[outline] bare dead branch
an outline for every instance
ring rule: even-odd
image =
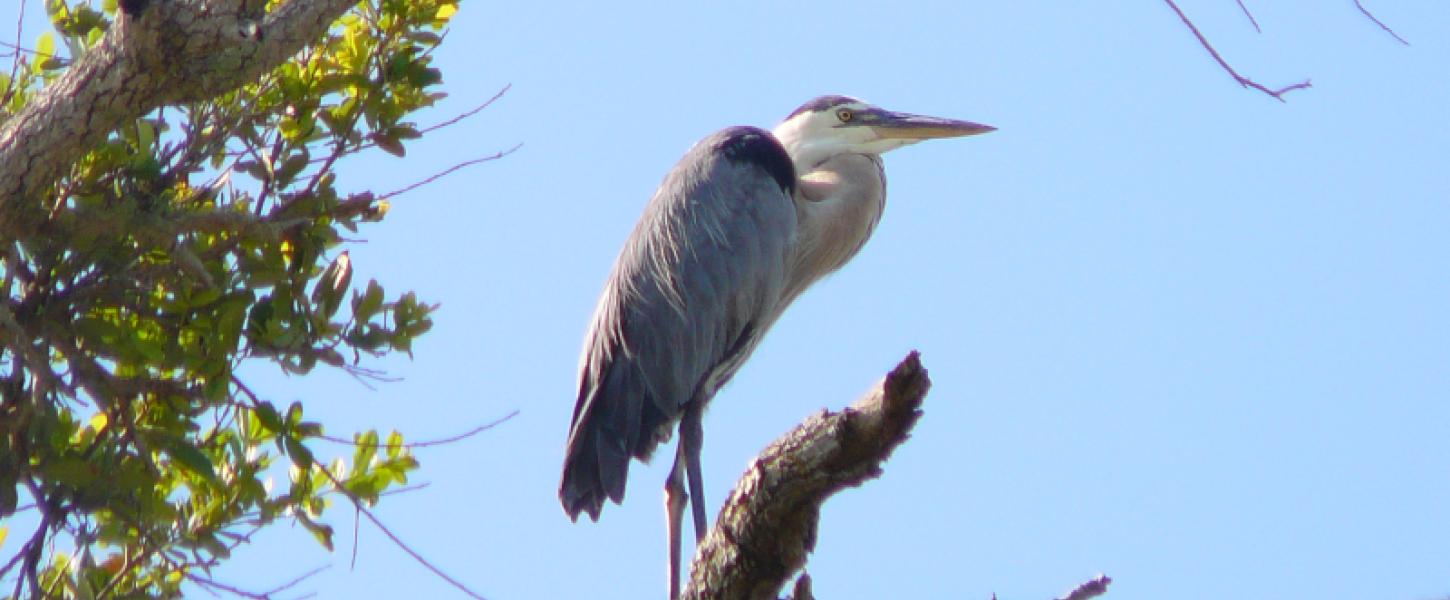
[[[1192,21],[1179,7],[1174,0],[1164,0],[1194,35],[1203,47],[1219,65],[1243,87],[1255,89],[1284,102],[1283,95],[1291,91],[1312,87],[1311,82],[1307,80],[1275,89],[1271,89],[1253,80],[1238,73],[1220,54],[1209,42]]]
[[[882,463],[906,438],[922,412],[920,407],[931,383],[915,352],[910,353],[885,379],[862,399],[838,414],[825,411],[813,416],[771,444],[752,463],[728,499],[715,524],[695,553],[689,582],[681,597],[688,599],[721,598],[774,598],[789,576],[802,568],[815,543],[821,504],[836,492],[880,476]]]
[[[1106,594],[1108,585],[1112,584],[1112,579],[1104,574],[1099,575],[1088,581],[1080,585],[1066,595],[1061,597],[1059,600],[1088,600]]]
[[[1405,46],[1409,46],[1411,44],[1403,38],[1376,17],[1364,7],[1360,0],[1354,0],[1355,5],[1362,14],[1394,38]]]

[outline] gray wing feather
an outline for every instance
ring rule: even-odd
[[[773,319],[785,284],[796,228],[796,210],[776,165],[740,159],[735,152],[743,134],[749,143],[769,142],[782,160],[789,160],[769,133],[753,128],[730,128],[701,141],[676,165],[655,194],[617,260],[592,319],[580,364],[580,386],[569,438],[560,495],[566,511],[574,518],[583,510],[596,519],[606,497],[618,502],[623,498],[629,458],[645,460],[659,443],[667,440],[685,405],[694,400],[705,402],[733,374]]]

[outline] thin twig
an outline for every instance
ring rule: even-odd
[[[1354,0],[1355,5],[1361,13],[1398,41],[1404,45],[1408,46],[1411,44],[1400,36],[1389,27],[1372,14],[1361,4],[1360,0]]]
[[[22,545],[22,548],[13,556],[6,563],[3,567],[0,567],[0,578],[3,578],[25,554],[26,547]]]
[[[332,567],[329,565],[321,565],[290,580],[263,593],[267,595],[275,594],[291,588],[299,584],[305,580]]]
[[[522,142],[513,147],[489,156],[474,159],[456,164],[423,180],[416,182],[405,187],[379,196],[378,199],[388,199],[411,191],[434,182],[454,172],[466,167],[499,159],[516,151],[521,148]]]
[[[225,584],[208,577],[202,577],[194,574],[187,570],[182,570],[182,573],[185,578],[204,587],[204,589],[215,588],[238,596],[255,600],[270,600],[269,596],[262,593],[250,592],[231,585]]]
[[[1243,0],[1235,0],[1243,13],[1248,19],[1258,33],[1262,33],[1262,29],[1249,9],[1248,9]]]
[[[12,52],[6,55],[12,57],[12,63],[9,77],[3,94],[0,98],[0,102],[8,103],[13,95],[22,59],[20,46],[6,43],[5,45],[13,48]],[[19,4],[19,8],[16,26],[16,41],[17,45],[23,38],[23,27],[27,2],[23,0]],[[7,281],[6,290],[9,286]]]
[[[213,589],[220,590],[239,596],[256,600],[272,600],[274,595],[289,589],[325,570],[331,568],[330,565],[322,565],[306,572],[272,589],[260,592],[251,592],[232,585],[226,584],[209,577],[195,575],[188,569],[183,569],[182,572],[184,577],[200,585],[206,590],[216,596]]]
[[[365,507],[361,499],[346,489],[338,479],[323,465],[314,458],[312,464],[329,479],[338,490],[342,492],[365,517],[377,527],[398,547],[422,565],[447,582],[470,597],[480,600],[486,600],[484,597],[450,576],[434,565],[405,543],[376,517],[372,512]]]
[[[114,590],[122,580],[131,574],[131,570],[136,564],[149,559],[152,548],[148,546],[143,552],[133,554],[127,551],[125,561],[108,583],[100,591],[96,593],[96,598],[104,598]]]
[[[1313,87],[1309,80],[1276,89],[1270,89],[1251,79],[1243,76],[1233,69],[1209,42],[1192,21],[1179,7],[1174,0],[1164,0],[1180,18],[1216,62],[1242,86],[1255,89],[1284,102],[1283,94],[1291,91]]]
[[[377,493],[379,497],[387,496],[417,491],[429,487],[431,484],[427,482],[417,484],[398,488]]]
[[[349,569],[351,571],[355,570],[356,561],[358,553],[358,543],[360,528],[360,511],[355,508],[354,521],[354,533],[352,543],[351,555]]]
[[[410,449],[440,445],[452,443],[468,438],[488,430],[509,420],[518,415],[520,411],[516,409],[508,414],[489,423],[477,427],[466,432],[445,438],[400,444],[378,444],[378,449],[406,448]],[[318,439],[340,444],[355,446],[359,444],[355,441],[328,435],[318,435]]]
[[[442,122],[418,130],[419,135],[425,134],[454,124],[475,115],[491,105],[511,89],[511,84],[506,84],[503,88],[490,98],[474,108]],[[373,148],[378,145],[374,142],[366,142],[357,145],[351,152],[359,152]],[[309,165],[324,162],[327,157],[320,157],[309,160]]]
[[[478,106],[453,118],[425,128],[419,131],[420,134],[424,134],[455,124],[480,112],[491,105],[511,89],[511,83],[506,85],[493,96]]]
[[[44,543],[48,532],[53,525],[54,509],[45,502],[46,498],[32,478],[26,478],[24,481],[32,496],[41,507],[41,521],[35,532],[19,552],[24,556],[17,578],[13,596],[18,599],[25,583],[29,583],[33,597],[39,597],[43,593],[38,580],[38,569]]]

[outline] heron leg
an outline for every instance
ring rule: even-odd
[[[689,488],[688,497],[691,505],[697,544],[704,539],[707,531],[707,518],[704,504],[703,481],[701,466],[701,451],[703,444],[703,429],[702,425],[703,403],[693,402],[685,408],[680,425],[680,446],[688,462],[687,469]]]
[[[689,500],[684,481],[686,465],[684,446],[683,441],[677,448],[675,460],[665,484],[665,506],[667,514],[667,530],[669,554],[668,585],[670,600],[678,598],[680,590],[681,529],[684,506]]]

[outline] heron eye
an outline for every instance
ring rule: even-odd
[[[844,123],[852,120],[854,116],[850,109],[839,109],[836,114],[839,120]]]

